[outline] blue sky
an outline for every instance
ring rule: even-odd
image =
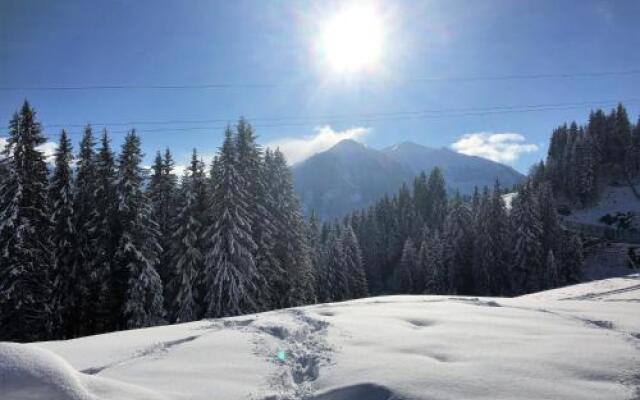
[[[0,90],[0,130],[4,135],[9,118],[26,97],[36,108],[52,141],[63,125],[77,140],[83,123],[108,123],[117,146],[127,128],[138,127],[149,161],[157,150],[169,146],[180,164],[186,161],[193,146],[206,155],[214,153],[224,133],[221,127],[243,115],[253,122],[262,143],[281,144],[297,160],[343,137],[353,137],[377,148],[408,140],[435,147],[451,147],[499,159],[523,171],[545,155],[547,139],[555,125],[575,119],[584,123],[592,101],[639,99],[640,74],[539,79],[459,80],[448,78],[581,73],[640,70],[640,1],[543,0],[529,1],[370,1],[382,17],[385,46],[376,71],[343,74],[330,70],[315,47],[324,25],[345,3],[325,1],[161,1],[7,0],[0,2],[0,87],[135,85],[149,86],[223,84],[231,87],[211,89],[70,90],[64,91]],[[441,116],[408,114],[417,111],[529,106],[543,104],[571,104],[536,112],[448,112]],[[634,122],[638,117],[640,101],[626,103]],[[125,122],[180,121],[170,124],[124,124]]]

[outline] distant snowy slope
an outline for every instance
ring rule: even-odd
[[[7,400],[37,398],[44,384],[50,393],[69,393],[64,399],[140,399],[141,393],[173,399],[273,400],[278,399],[332,400],[449,399],[630,399],[638,397],[640,354],[640,291],[632,288],[640,283],[639,275],[631,275],[511,299],[440,296],[389,296],[275,311],[253,315],[101,335],[66,341],[0,346],[0,398]],[[130,398],[117,394],[130,390]],[[7,360],[7,352],[15,354]]]
[[[571,221],[579,222],[588,224],[605,225],[600,219],[607,214],[624,213],[634,213],[636,216],[633,225],[640,230],[640,200],[634,194],[629,186],[607,186],[602,193],[598,202],[591,207],[573,211],[573,213],[565,218]]]

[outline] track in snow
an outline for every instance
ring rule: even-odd
[[[255,397],[265,400],[309,400],[314,398],[314,381],[319,377],[321,367],[331,363],[331,355],[333,351],[326,338],[328,322],[313,318],[302,310],[296,309],[283,311],[294,323],[290,327],[278,325],[273,326],[269,325],[258,327],[262,336],[258,336],[256,342],[256,349],[257,353],[275,362],[277,366],[276,371],[268,377],[266,393]],[[284,361],[276,357],[277,351],[284,355]],[[265,341],[264,334],[272,336]],[[273,348],[273,339],[275,339],[277,348]]]

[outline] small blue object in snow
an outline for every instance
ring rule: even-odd
[[[285,360],[285,352],[283,351],[278,351],[276,356],[279,361],[284,362]]]

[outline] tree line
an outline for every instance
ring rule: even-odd
[[[97,137],[87,125],[75,153],[66,132],[62,130],[52,166],[48,165],[38,146],[46,142],[33,108],[26,102],[10,121],[7,143],[0,158],[0,340],[25,341],[68,338],[111,331],[256,312],[320,302],[343,300],[381,294],[409,293],[510,296],[578,282],[581,278],[582,250],[581,239],[561,227],[556,209],[559,192],[554,179],[566,180],[571,168],[562,173],[542,164],[534,169],[507,209],[500,185],[475,191],[471,197],[448,196],[440,169],[418,175],[411,185],[403,185],[395,195],[386,195],[369,209],[354,212],[339,221],[319,221],[312,212],[307,221],[302,214],[284,155],[280,151],[260,148],[251,125],[243,119],[225,130],[224,141],[209,166],[194,151],[184,176],[178,178],[170,150],[157,154],[149,172],[142,165],[141,138],[133,131],[127,134],[118,155],[112,148],[106,130]],[[550,155],[556,153],[553,134]]]
[[[316,233],[316,217],[311,217],[309,225],[315,240],[321,244],[313,247],[315,267],[334,290],[319,297],[322,302],[357,297],[340,283],[340,271],[350,270],[346,265],[335,261],[353,233],[360,246],[360,258],[369,295],[406,293],[509,296],[548,289],[581,281],[582,245],[579,237],[565,230],[560,226],[551,187],[547,182],[537,183],[531,180],[521,186],[514,197],[510,209],[507,209],[498,181],[493,189],[476,190],[469,200],[456,195],[448,199],[441,171],[437,167],[427,176],[424,172],[414,180],[412,189],[404,184],[395,195],[385,197],[368,209],[350,214],[341,221],[324,223]]]
[[[173,171],[174,165],[170,151],[158,153],[149,176],[141,164],[143,155],[139,136],[133,131],[127,134],[118,156],[112,149],[107,131],[95,138],[90,125],[85,128],[75,155],[66,131],[61,132],[53,167],[49,167],[38,146],[46,142],[34,110],[26,101],[10,121],[8,138],[0,163],[0,340],[25,341],[68,338],[97,333],[212,317],[220,317],[307,304],[316,300],[306,225],[294,192],[289,169],[281,152],[261,149],[249,124],[241,119],[236,126],[227,128],[222,146],[210,166],[205,166],[194,150],[190,165],[180,183]]]

